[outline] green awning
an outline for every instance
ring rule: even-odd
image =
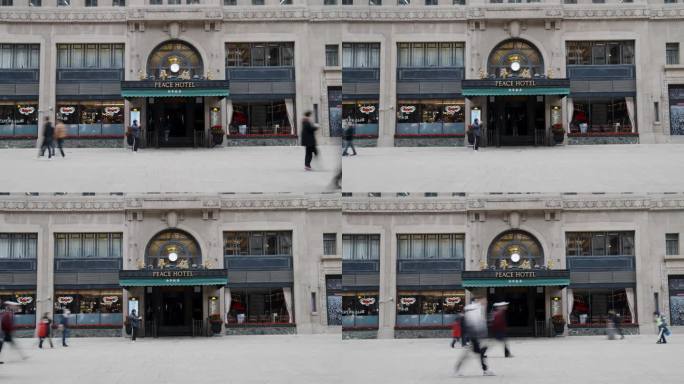
[[[533,286],[567,286],[570,282],[568,278],[540,278],[538,279],[481,279],[463,280],[462,285],[467,288],[492,287],[502,287]]]
[[[165,278],[161,279],[157,278],[124,279],[120,279],[119,284],[124,287],[151,286],[189,286],[212,285],[216,286],[221,285],[226,285],[228,280],[227,278],[208,277],[194,277],[192,278]]]
[[[122,97],[126,98],[127,97],[198,97],[202,96],[213,97],[225,97],[229,96],[229,90],[225,89],[213,89],[191,88],[181,88],[179,89],[128,89],[122,90]]]
[[[569,95],[570,91],[569,87],[537,87],[515,88],[495,87],[489,88],[464,88],[462,92],[464,96],[512,96],[519,95],[523,96],[546,95]]]

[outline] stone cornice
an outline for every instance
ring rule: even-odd
[[[274,210],[316,210],[320,211],[333,210],[341,210],[342,204],[338,195],[292,196],[283,196],[266,195],[262,196],[238,196],[234,197],[216,196],[130,196],[115,198],[102,196],[78,197],[61,196],[9,197],[0,199],[0,213],[43,212],[109,212],[142,211],[191,210],[199,211],[206,210],[247,211]]]
[[[124,23],[128,21],[210,21],[221,20],[233,22],[238,21],[332,22],[336,21],[351,22],[379,21],[414,22],[483,20],[507,20],[514,18],[525,20],[627,20],[642,19],[647,20],[684,19],[684,6],[676,4],[670,6],[656,5],[632,5],[622,4],[618,7],[614,4],[561,6],[554,4],[490,4],[486,6],[424,7],[379,7],[375,8],[350,6],[278,7],[204,7],[200,8],[170,7],[139,7],[88,9],[84,8],[63,9],[59,8],[44,9],[12,7],[0,10],[0,22],[69,23]]]
[[[379,213],[401,214],[406,213],[451,213],[473,211],[569,211],[606,211],[671,210],[684,211],[684,195],[677,195],[672,197],[664,196],[602,197],[587,196],[567,197],[563,196],[511,197],[482,197],[442,198],[367,198],[363,199],[349,198],[343,198],[343,214]]]

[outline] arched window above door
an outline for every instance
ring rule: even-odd
[[[147,75],[153,79],[162,80],[186,80],[199,79],[203,77],[204,70],[201,56],[197,50],[189,44],[178,40],[174,40],[165,42],[159,45],[153,50],[148,59],[147,68]]]
[[[512,39],[501,42],[497,45],[490,54],[487,65],[487,72],[497,78],[532,78],[544,76],[544,65],[543,58],[539,50],[533,45],[525,40],[517,39]]]
[[[195,268],[202,266],[202,257],[201,250],[197,241],[189,233],[176,229],[170,229],[161,232],[154,236],[147,245],[145,257],[145,265],[154,268],[176,268],[180,269]]]
[[[501,266],[503,259],[509,267],[522,267],[528,264],[530,268],[539,267],[544,266],[544,258],[543,249],[540,243],[534,236],[527,232],[518,230],[512,230],[500,234],[491,244],[488,251],[488,265],[498,268]]]

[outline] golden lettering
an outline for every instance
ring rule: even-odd
[[[166,81],[158,81],[154,82],[154,88],[195,88],[196,86],[195,82],[186,82]]]
[[[495,86],[498,87],[532,87],[536,86],[536,84],[534,80],[499,80],[495,81]]]

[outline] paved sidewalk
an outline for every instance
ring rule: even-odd
[[[0,366],[0,383],[15,384],[141,384],[146,383],[153,384],[268,384],[272,383],[339,384],[342,380],[338,366],[341,335],[273,336],[258,335],[205,338],[179,338],[139,339],[135,344],[124,338],[72,338],[68,348],[62,348],[56,344],[54,349],[38,349],[35,339],[18,339],[31,358],[21,362],[9,345],[0,357],[6,362]]]
[[[684,144],[655,144],[651,145],[613,145],[507,148],[483,148],[477,152],[469,148],[360,148],[358,156],[343,159],[344,176],[343,190],[349,192],[615,192],[684,192]]]
[[[0,149],[0,192],[198,192],[202,193],[219,192],[320,192],[329,190],[334,171],[339,165],[339,150],[334,146],[320,147],[321,159],[312,161],[313,172],[304,171],[304,148],[300,146],[288,147],[237,147],[206,149],[142,149],[135,153],[130,150],[103,148],[66,149],[66,159],[59,156],[50,160],[46,158],[37,159],[37,151],[33,149]]]
[[[628,383],[671,384],[682,384],[684,345],[684,337],[676,335],[671,337],[668,344],[660,345],[655,343],[655,335],[628,336],[623,340],[610,341],[603,337],[586,336],[536,339],[510,339],[510,345],[514,358],[503,358],[503,345],[487,340],[492,346],[488,353],[489,368],[497,375],[493,377],[483,377],[478,358],[473,356],[463,364],[462,371],[465,377],[456,377],[453,372],[454,363],[462,350],[449,348],[449,339],[377,340],[351,340],[343,342],[344,383],[406,383],[411,384],[476,383],[527,384],[624,384]]]

